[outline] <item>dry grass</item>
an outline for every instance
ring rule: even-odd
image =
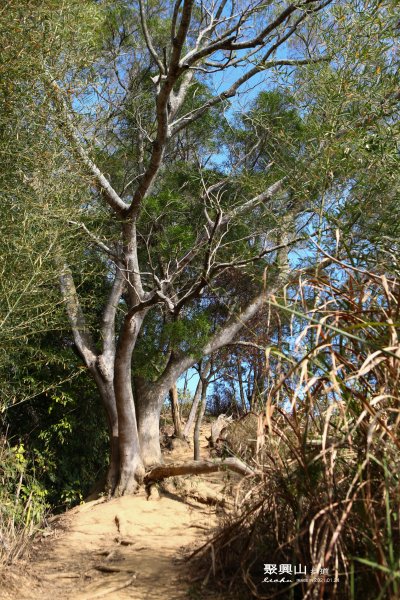
[[[400,290],[398,282],[343,267],[337,281],[322,278],[303,281],[295,297],[278,311],[291,314],[290,332],[293,343],[286,361],[281,353],[267,352],[270,381],[263,420],[268,433],[257,444],[263,446],[258,455],[259,468],[263,470],[263,481],[245,484],[236,512],[202,551],[205,578],[228,588],[243,586],[243,597],[309,599],[399,598],[400,594],[400,501],[399,478],[400,469],[399,402],[400,359],[399,332]],[[265,564],[307,566],[308,576],[312,566],[318,575],[302,581],[290,576],[291,583],[263,583]],[[320,574],[320,569],[328,569],[329,575]]]

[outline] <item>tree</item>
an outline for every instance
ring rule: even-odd
[[[300,240],[298,223],[307,211],[314,212],[313,200],[332,183],[332,178],[298,188],[297,177],[302,184],[321,167],[320,155],[314,150],[322,140],[310,129],[304,139],[299,115],[286,110],[285,104],[269,102],[264,130],[253,126],[255,115],[265,108],[261,97],[240,133],[250,140],[245,130],[251,128],[255,144],[238,144],[225,135],[225,149],[218,153],[218,137],[208,141],[200,135],[212,118],[251,81],[258,87],[273,69],[289,68],[289,84],[293,68],[309,65],[312,70],[330,57],[302,39],[315,22],[323,29],[322,15],[330,1],[307,0],[297,5],[275,2],[267,6],[261,2],[237,6],[224,0],[216,4],[179,0],[175,4],[139,1],[138,10],[129,3],[85,2],[78,6],[95,22],[95,35],[84,37],[90,51],[81,64],[69,39],[60,51],[45,54],[38,79],[41,96],[48,102],[48,129],[64,165],[48,173],[68,191],[68,206],[78,217],[66,219],[75,237],[84,240],[81,248],[71,249],[60,234],[55,254],[64,302],[77,350],[96,384],[108,417],[111,447],[108,489],[118,495],[134,491],[143,479],[145,469],[160,461],[159,418],[162,403],[179,376],[201,359],[231,342],[247,322],[257,314],[268,298],[281,290],[291,277],[287,250]],[[265,166],[253,167],[263,135],[284,135],[283,164],[270,144],[261,144],[263,156],[270,159]],[[249,292],[242,303],[236,302],[236,292],[243,283]],[[297,46],[288,58],[277,58],[296,38]],[[93,273],[94,292],[87,288],[83,270]],[[280,133],[278,112],[293,126]],[[33,14],[37,29],[44,23],[40,11]],[[213,89],[216,81],[228,82],[222,91]],[[35,190],[30,178],[30,188],[40,198],[43,189]],[[264,285],[260,285],[260,275],[267,269]],[[151,346],[147,366],[143,356]],[[190,161],[183,165],[176,156]],[[99,311],[99,298],[106,299]]]
[[[290,37],[300,24],[324,6],[318,2],[310,2],[302,11],[292,6],[265,11],[259,4],[235,14],[222,3],[210,13],[198,9],[194,2],[176,3],[171,14],[164,10],[160,28],[169,29],[168,39],[163,31],[154,34],[164,36],[162,48],[157,47],[153,32],[149,32],[149,14],[140,3],[141,39],[137,33],[136,40],[146,44],[154,87],[151,91],[155,102],[149,129],[144,135],[150,141],[145,148],[150,155],[136,171],[143,170],[134,186],[122,197],[92,159],[82,141],[61,86],[49,71],[48,84],[61,129],[71,149],[84,167],[90,171],[101,194],[120,223],[122,241],[107,252],[113,263],[113,281],[102,319],[102,351],[98,351],[85,323],[70,268],[64,267],[61,277],[62,288],[77,347],[98,385],[109,419],[113,441],[109,479],[109,487],[123,493],[134,490],[144,473],[143,467],[160,461],[159,436],[159,412],[166,394],[179,376],[197,360],[172,348],[160,376],[152,383],[136,377],[134,395],[131,382],[132,354],[149,309],[159,304],[165,305],[174,323],[179,322],[176,318],[197,298],[212,279],[228,265],[214,259],[224,230],[238,219],[240,214],[266,201],[281,189],[281,181],[275,182],[265,190],[225,213],[216,205],[208,209],[204,206],[223,183],[208,184],[196,211],[199,216],[205,208],[206,229],[197,232],[197,238],[191,241],[192,248],[175,259],[173,268],[163,265],[153,266],[147,257],[146,263],[155,284],[150,291],[146,291],[138,244],[138,225],[162,168],[167,162],[172,140],[214,107],[234,96],[239,88],[263,69],[274,66],[275,61],[266,62],[284,42],[278,36]],[[248,69],[222,94],[212,95],[201,104],[187,111],[184,101],[196,92],[196,74],[205,69],[222,71],[246,64],[249,54],[257,63]],[[243,310],[239,318],[235,316],[202,346],[201,353],[206,356],[231,339],[241,327],[261,306],[264,295],[259,293]],[[126,312],[116,341],[114,331],[117,309],[122,295],[126,304]],[[281,285],[282,273],[278,270],[269,293]],[[252,28],[247,39],[242,33],[246,24]],[[142,77],[143,67],[139,69],[134,65],[136,79]],[[268,26],[262,27],[260,17],[269,17]],[[135,78],[131,75],[126,87],[132,87]]]

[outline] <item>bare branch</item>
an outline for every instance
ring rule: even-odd
[[[236,340],[226,344],[226,346],[242,346],[254,348],[263,351],[264,353],[267,347],[268,346],[262,346],[253,342],[240,340]]]
[[[236,207],[231,211],[224,216],[221,225],[225,224],[229,222],[238,216],[273,198],[276,194],[282,190],[285,180],[286,179],[282,178],[267,188],[267,190],[249,200],[243,204]]]
[[[96,365],[97,355],[94,343],[91,335],[87,327],[83,312],[81,307],[71,271],[67,264],[63,261],[61,257],[57,255],[56,262],[60,272],[60,285],[62,294],[66,307],[68,318],[70,322],[75,344],[85,363],[88,368],[92,368]]]
[[[153,146],[150,160],[147,168],[144,174],[139,180],[139,184],[133,196],[132,202],[128,212],[130,216],[135,217],[139,209],[143,199],[149,191],[161,166],[166,144],[170,136],[169,125],[169,110],[168,106],[174,86],[182,72],[179,66],[180,55],[185,41],[190,23],[194,0],[185,0],[183,5],[181,21],[176,35],[173,40],[173,45],[168,72],[163,78],[161,88],[157,96],[156,107],[157,131]]]
[[[119,260],[119,257],[105,244],[94,234],[88,229],[84,223],[78,222],[72,220],[68,220],[68,224],[74,225],[82,229],[93,241],[97,246],[109,255],[116,260]]]
[[[316,64],[322,62],[329,62],[331,59],[331,57],[327,56],[325,57],[313,57],[305,59],[279,59],[262,62],[262,60],[259,64],[259,69],[260,71],[268,69],[279,66],[301,66],[311,64]]]
[[[53,101],[58,113],[60,127],[66,137],[70,142],[74,151],[83,164],[92,174],[99,187],[104,193],[105,198],[113,210],[119,214],[123,214],[127,212],[128,206],[121,198],[111,185],[109,181],[92,160],[81,142],[81,138],[73,122],[71,114],[63,95],[62,91],[55,80],[49,77],[49,84],[51,88]]]
[[[223,216],[220,222],[220,226],[226,225],[241,214],[246,212],[271,199],[282,190],[285,179],[281,179],[273,184],[264,192],[254,197],[243,204],[236,207]],[[189,264],[198,253],[203,245],[209,240],[208,235],[203,231],[202,231],[192,249],[187,252],[177,263],[172,278],[173,279]]]
[[[240,77],[227,89],[223,92],[212,98],[201,106],[176,120],[170,127],[172,136],[199,118],[212,107],[230,98],[235,96],[241,86],[242,86],[260,72],[278,66],[297,66],[329,60],[329,57],[319,57],[304,59],[284,59],[268,60],[271,55],[295,32],[298,27],[308,16],[310,12],[317,12],[332,1],[328,0],[324,3],[319,5],[308,12],[304,12],[289,29],[284,36],[280,37],[278,41],[270,47],[263,57],[256,62],[255,66]],[[197,54],[193,53],[189,60],[185,60],[184,65],[188,68],[206,56],[209,56],[219,49],[222,42],[201,49]],[[283,17],[286,12],[293,13],[298,7],[291,5],[271,24],[264,31],[266,36],[277,28],[288,17]],[[228,62],[220,67],[223,70],[240,62],[246,59],[246,57],[242,57]],[[252,41],[243,42],[243,48],[253,48]],[[255,54],[255,53],[263,47],[263,39],[258,47],[247,55]]]
[[[176,35],[176,28],[178,17],[180,7],[182,3],[182,0],[176,0],[174,7],[171,25],[171,43],[173,43],[173,41]]]
[[[184,4],[183,4],[181,21],[177,32],[172,41],[173,50],[172,48],[171,59],[169,69],[169,75],[174,74],[178,71],[181,54],[190,24],[192,12],[194,4],[194,0],[184,0]]]
[[[156,63],[159,69],[161,75],[164,75],[165,73],[164,65],[158,56],[152,42],[151,37],[148,30],[146,17],[144,11],[143,0],[139,0],[140,14],[141,23],[142,29],[148,50]]]
[[[247,322],[251,320],[265,304],[268,297],[275,293],[283,283],[287,281],[287,275],[283,278],[278,276],[272,284],[268,288],[268,290],[264,291],[259,294],[244,308],[242,312],[237,315],[233,315],[229,321],[220,329],[215,333],[203,349],[203,355],[205,356],[210,354],[230,343],[240,330],[245,326]]]

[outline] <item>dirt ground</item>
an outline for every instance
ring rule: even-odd
[[[8,568],[0,577],[0,598],[6,600],[94,600],[98,598],[117,600],[178,600],[182,598],[197,600],[211,597],[200,590],[192,565],[184,560],[185,556],[205,541],[205,535],[216,526],[219,507],[207,505],[192,498],[185,498],[170,487],[171,492],[163,492],[159,498],[147,499],[144,492],[134,496],[128,496],[107,501],[103,499],[88,502],[69,511],[52,522],[34,541],[28,560]],[[206,490],[226,495],[227,476],[223,472],[190,479],[192,489],[202,495]],[[186,446],[177,448],[164,458],[168,462],[192,458],[192,449]],[[202,454],[204,458],[209,457],[204,435],[209,431],[203,433]],[[222,599],[222,595],[215,595],[212,600]]]

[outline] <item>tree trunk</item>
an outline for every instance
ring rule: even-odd
[[[250,411],[254,411],[254,409],[256,398],[256,390],[257,372],[256,367],[254,367],[253,376],[253,385],[251,393],[251,396],[249,393],[249,401]]]
[[[233,380],[231,380],[231,387],[232,391],[231,402],[231,407],[232,413],[235,413],[238,418],[242,415],[240,415],[240,410],[238,404],[236,395],[236,391],[235,384]]]
[[[184,438],[182,428],[182,424],[180,414],[177,387],[176,383],[169,389],[169,395],[171,407],[171,411],[174,427],[174,437],[182,439]]]
[[[110,458],[109,465],[106,477],[106,490],[108,494],[113,494],[117,485],[119,477],[119,447],[118,420],[113,381],[104,380],[97,372],[94,376],[106,414],[107,419],[110,443]]]
[[[189,437],[190,431],[194,423],[201,395],[202,385],[202,381],[200,377],[195,391],[195,392],[191,408],[188,419],[184,427],[183,431],[183,435],[185,438]]]
[[[143,403],[138,410],[138,422],[139,440],[143,459],[143,463],[146,468],[163,462],[161,453],[159,429],[160,425],[160,420],[161,406],[156,402],[152,402],[147,405]]]
[[[118,415],[119,437],[119,453],[120,461],[119,480],[115,492],[117,496],[136,492],[138,487],[142,483],[145,472],[142,457],[137,425],[135,405],[132,388],[131,364],[132,354],[142,319],[137,318],[126,318],[118,342],[115,363],[114,384],[116,403]]]
[[[247,409],[246,402],[243,384],[243,380],[242,375],[243,375],[241,362],[239,358],[237,358],[237,367],[238,379],[241,404],[242,413],[246,415]]]
[[[193,400],[192,405],[188,419],[183,430],[183,435],[185,438],[189,437],[190,431],[192,427],[196,417],[197,411],[201,396],[202,388],[202,379],[208,377],[210,371],[211,365],[211,360],[208,360],[203,371],[200,364],[199,380],[196,388],[195,393]]]
[[[256,413],[257,412],[261,409],[262,409],[262,404],[260,404],[262,397],[262,392],[264,391],[265,381],[265,376],[262,371],[258,375],[255,385],[256,392],[255,401],[253,404],[253,411],[254,409]]]
[[[202,383],[201,402],[195,426],[194,433],[194,460],[196,461],[200,460],[200,432],[202,420],[205,412],[206,406],[207,392],[208,382],[206,379],[202,379]]]
[[[160,414],[163,403],[167,394],[168,388],[152,383],[135,382],[135,397],[139,439],[144,466],[148,468],[152,466],[163,462],[161,453],[159,429],[160,425]]]

